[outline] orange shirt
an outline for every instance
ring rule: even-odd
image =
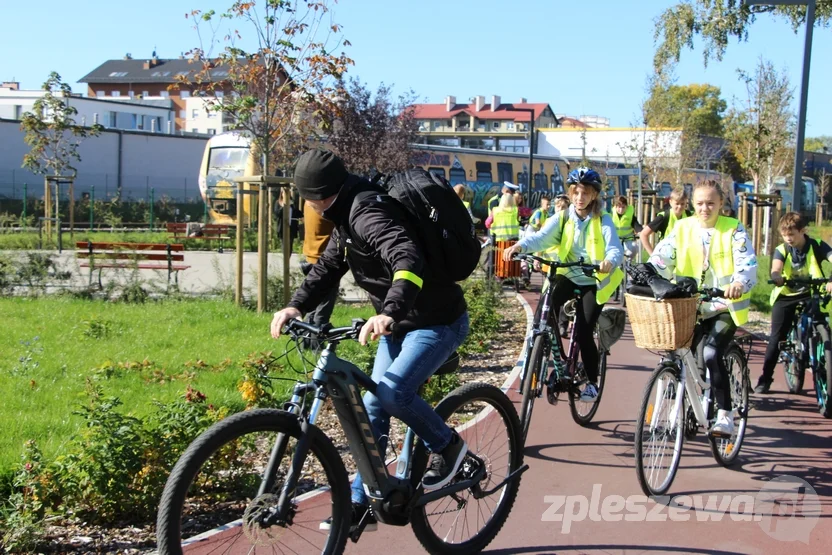
[[[334,228],[334,224],[318,215],[307,203],[304,203],[303,215],[304,219],[304,234],[303,253],[309,263],[314,264],[316,263],[326,248],[329,238]]]

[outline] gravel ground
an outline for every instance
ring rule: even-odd
[[[53,520],[47,527],[48,544],[38,551],[44,553],[96,553],[141,554],[154,552],[155,544],[155,526],[149,523],[140,524],[126,523],[123,527],[105,528],[90,525],[78,520]],[[505,304],[500,310],[505,319],[486,353],[473,355],[463,360],[458,375],[461,384],[476,381],[489,383],[501,387],[516,363],[526,330],[526,313],[520,304],[508,292]],[[345,440],[331,405],[327,404],[319,415],[318,426],[331,437],[342,454],[342,458],[350,474],[355,473],[355,466],[348,452]],[[398,445],[403,438],[403,425],[391,426],[391,445]]]

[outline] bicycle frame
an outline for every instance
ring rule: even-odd
[[[355,461],[375,516],[382,522],[397,525],[407,525],[412,509],[476,485],[485,473],[484,464],[472,478],[458,481],[436,490],[425,493],[420,489],[421,471],[412,476],[413,463],[416,459],[423,470],[427,462],[427,449],[415,443],[415,435],[409,427],[395,477],[388,472],[383,453],[373,431],[360,390],[364,389],[372,393],[376,392],[377,384],[353,364],[336,356],[334,344],[324,348],[316,365],[311,382],[297,385],[287,408],[300,417],[302,434],[294,453],[291,467],[281,492],[274,521],[283,520],[289,511],[291,494],[295,489],[300,472],[309,450],[309,430],[314,425],[325,399],[330,398],[348,442],[349,450]],[[266,491],[273,485],[275,471],[274,466],[281,459],[287,444],[279,437],[264,475],[266,478],[260,488]],[[306,394],[315,391],[314,400],[307,414],[301,414],[300,408]],[[490,495],[515,476],[516,471],[490,491],[483,492],[483,496]]]
[[[676,394],[675,403],[671,415],[671,424],[675,426],[676,420],[680,414],[684,414],[684,400],[686,399],[693,412],[698,423],[707,429],[708,425],[708,410],[711,400],[711,387],[706,368],[706,377],[704,381],[699,375],[696,358],[691,349],[680,349],[672,352],[669,362],[680,369],[680,390]],[[657,388],[656,400],[664,398],[663,381]],[[660,411],[654,411],[651,421],[651,430],[655,428],[657,419]],[[696,386],[703,392],[701,396],[696,394]]]

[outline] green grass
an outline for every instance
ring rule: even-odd
[[[167,402],[181,395],[189,384],[205,394],[209,403],[239,410],[245,405],[236,386],[242,374],[240,363],[250,355],[270,350],[277,354],[282,353],[287,340],[273,341],[268,331],[272,313],[259,314],[239,308],[228,302],[203,300],[165,301],[140,305],[118,304],[62,298],[0,298],[0,309],[4,330],[0,339],[0,409],[0,476],[7,474],[18,461],[25,440],[36,439],[48,459],[59,453],[81,421],[73,412],[83,401],[86,379],[96,373],[94,369],[106,364],[113,367],[110,377],[100,379],[106,394],[119,396],[124,403],[123,411],[136,416],[144,416],[153,410],[152,400]],[[353,317],[370,317],[372,308],[338,305],[333,322],[344,326]],[[345,343],[339,353],[346,358],[367,356],[356,343]],[[146,359],[152,364],[144,368],[118,369],[118,363],[141,362]],[[217,369],[227,358],[231,361],[226,369]],[[202,368],[192,365],[200,360],[208,365]],[[276,382],[278,388],[288,387],[288,382]],[[290,376],[297,375],[288,368],[283,371]]]

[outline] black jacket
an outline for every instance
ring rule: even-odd
[[[367,292],[377,313],[389,316],[396,322],[400,333],[431,326],[452,324],[466,311],[466,305],[461,288],[455,282],[442,282],[434,279],[425,263],[425,257],[414,226],[406,209],[384,193],[380,187],[353,176],[344,186],[332,206],[324,213],[324,217],[336,225],[326,249],[288,305],[305,313],[315,308],[329,290],[336,285],[349,268],[357,284]],[[409,277],[393,279],[397,272],[407,272]],[[421,279],[421,287],[416,283]]]

